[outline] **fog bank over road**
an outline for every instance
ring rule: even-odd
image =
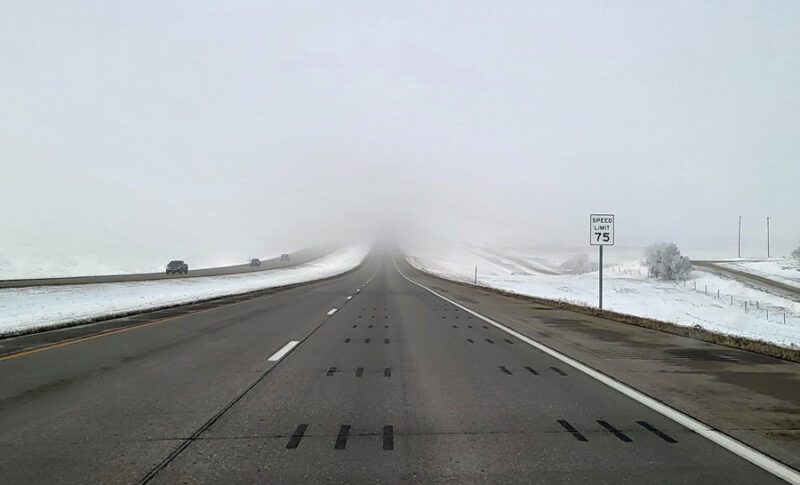
[[[484,2],[466,1],[453,6],[413,1],[391,6],[376,4],[266,4],[252,0],[228,5],[208,1],[137,4],[20,2],[8,5],[0,21],[4,86],[0,96],[5,116],[0,125],[0,204],[5,208],[0,235],[0,264],[14,264],[30,254],[107,255],[116,263],[139,251],[166,261],[204,255],[218,264],[232,264],[253,256],[388,231],[403,235],[432,234],[480,244],[585,244],[588,214],[598,211],[616,214],[617,244],[637,247],[670,240],[686,251],[700,247],[735,254],[738,216],[743,216],[742,256],[766,255],[765,217],[772,217],[772,254],[785,255],[800,242],[797,189],[800,88],[800,49],[795,49],[800,10],[794,2],[759,4],[661,4],[513,3],[490,9]]]

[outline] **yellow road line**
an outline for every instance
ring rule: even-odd
[[[58,343],[23,351],[5,356],[0,357],[0,362],[20,357],[67,346],[74,344],[88,341],[103,337],[117,334],[140,328],[147,327],[188,316],[196,315],[220,309],[225,307],[237,305],[249,302],[264,297],[258,297],[245,301],[232,303],[218,307],[166,318],[122,328]]]

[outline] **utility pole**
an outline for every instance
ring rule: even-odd
[[[739,218],[738,229],[738,246],[737,257],[741,259],[741,225],[742,217],[740,214]]]
[[[767,257],[770,258],[770,217],[766,217],[767,227]]]

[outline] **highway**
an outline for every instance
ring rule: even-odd
[[[546,306],[438,280],[395,262],[395,255],[375,253],[359,269],[336,278],[282,290],[167,310],[63,331],[0,340],[0,483],[271,483],[614,483],[757,484],[785,483],[773,473],[798,479],[784,464],[800,467],[800,365]],[[705,424],[701,431],[681,422],[657,404],[664,403]],[[774,460],[746,447],[736,453],[716,443],[731,437],[763,451]]]
[[[331,252],[332,247],[313,247],[289,253],[290,259],[283,262],[280,257],[262,260],[260,266],[252,266],[248,263],[237,265],[210,268],[192,269],[191,261],[187,261],[190,268],[187,274],[168,274],[164,272],[109,275],[66,277],[0,280],[0,288],[12,288],[42,286],[86,284],[144,281],[226,275],[262,271],[283,268],[303,264],[323,256]],[[169,260],[165,260],[164,264],[165,268]]]

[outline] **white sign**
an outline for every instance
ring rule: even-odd
[[[614,214],[590,214],[590,245],[596,245],[601,246],[610,245],[614,245]]]

